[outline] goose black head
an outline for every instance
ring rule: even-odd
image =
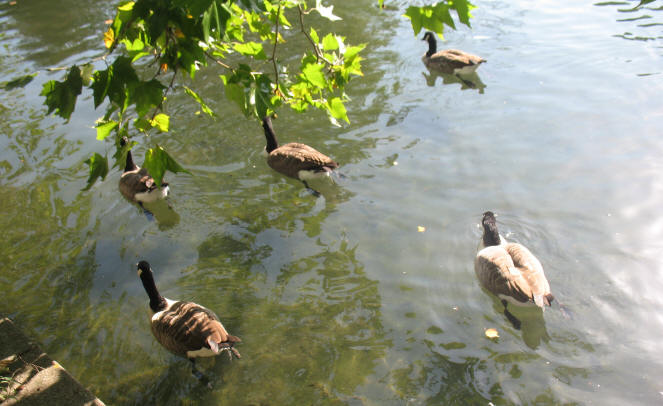
[[[484,244],[486,247],[489,246],[500,245],[500,238],[498,230],[494,213],[490,211],[488,211],[483,214],[482,225],[484,230],[483,237]]]
[[[435,38],[435,34],[431,31],[427,31],[424,35],[422,39],[422,41],[427,41],[429,45],[429,49],[425,55],[429,57],[437,52],[437,42]]]
[[[137,263],[137,265],[138,274],[141,278],[143,277],[143,273],[152,272],[151,269],[150,265],[147,261],[143,260]]]

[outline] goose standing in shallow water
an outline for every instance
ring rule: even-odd
[[[326,155],[305,144],[299,143],[288,143],[279,147],[272,125],[271,118],[267,116],[263,118],[262,123],[266,139],[266,146],[265,151],[267,155],[267,162],[270,167],[276,171],[293,178],[301,180],[307,188],[317,196],[318,192],[309,187],[307,180],[319,177],[330,176],[333,170],[340,166]]]
[[[521,306],[531,305],[541,307],[550,306],[554,298],[540,262],[527,248],[520,244],[507,242],[498,232],[495,216],[492,212],[486,211],[482,218],[483,234],[474,263],[476,275],[483,287],[500,298],[504,307],[505,315],[516,329],[520,329],[520,321],[507,310],[507,302]]]
[[[162,181],[161,188],[157,186],[154,181],[145,168],[141,168],[136,165],[133,160],[130,149],[127,153],[125,168],[119,182],[119,187],[120,191],[125,198],[142,206],[142,203],[150,203],[160,199],[166,198],[169,194],[169,188],[168,183]],[[120,141],[120,146],[123,147],[129,142],[125,136]]]
[[[188,358],[192,364],[192,373],[203,382],[207,379],[195,368],[195,358],[215,356],[226,350],[232,360],[233,353],[237,358],[241,358],[239,352],[233,347],[235,343],[242,342],[239,338],[229,334],[221,323],[217,315],[210,310],[193,302],[175,301],[163,297],[158,292],[150,265],[147,261],[140,261],[137,265],[138,274],[150,299],[149,305],[153,313],[151,320],[151,329],[154,336],[161,345],[174,354]]]
[[[483,58],[465,52],[460,50],[448,49],[437,52],[437,42],[433,32],[427,31],[422,39],[423,41],[427,41],[429,45],[429,49],[422,58],[425,65],[428,69],[438,71],[449,74],[466,74],[473,73],[481,63],[487,62]]]

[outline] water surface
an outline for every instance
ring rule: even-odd
[[[0,244],[2,310],[43,343],[46,350],[108,404],[339,404],[362,405],[443,404],[657,404],[663,401],[662,309],[663,195],[663,104],[663,14],[657,1],[641,11],[627,12],[637,2],[519,1],[478,1],[471,27],[446,32],[444,46],[464,49],[488,60],[477,72],[484,86],[473,89],[447,78],[430,76],[420,60],[426,45],[414,36],[401,11],[378,11],[371,2],[336,2],[334,11],[344,19],[334,25],[314,24],[346,33],[350,43],[366,42],[364,76],[352,83],[349,125],[335,129],[320,112],[302,115],[281,111],[273,126],[282,141],[305,141],[341,162],[346,178],[337,185],[323,185],[324,198],[314,199],[299,183],[272,172],[260,154],[265,142],[259,123],[244,118],[225,98],[214,67],[201,72],[191,84],[221,116],[215,121],[196,114],[196,107],[179,88],[169,99],[171,134],[152,136],[194,174],[169,175],[174,213],[165,207],[155,209],[158,221],[151,221],[119,195],[117,169],[87,192],[80,192],[87,178],[84,161],[93,151],[112,154],[112,145],[96,142],[92,122],[104,113],[92,109],[88,93],[68,124],[47,116],[39,94],[43,83],[59,76],[42,70],[49,67],[83,63],[102,52],[101,36],[113,9],[101,1],[36,1],[0,4],[0,82],[42,69],[30,85],[3,93],[0,109],[0,225],[5,235]],[[147,298],[134,270],[138,259],[150,260],[164,296],[197,301],[217,311],[229,331],[243,338],[240,361],[229,363],[225,357],[199,362],[214,383],[213,391],[200,386],[191,375],[188,363],[164,351],[150,335]],[[524,321],[522,331],[514,330],[502,314],[499,302],[480,288],[472,270],[482,212],[495,210],[503,235],[527,245],[540,258],[557,299],[573,312],[568,319],[557,309],[513,311]],[[484,337],[485,328],[497,328],[501,337],[494,342]],[[142,157],[147,144],[141,142],[135,156]]]

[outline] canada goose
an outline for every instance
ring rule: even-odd
[[[465,52],[460,50],[450,49],[437,52],[437,42],[435,38],[435,34],[431,31],[427,31],[421,41],[427,41],[429,45],[428,52],[421,58],[428,69],[435,70],[450,74],[468,74],[474,72],[480,64],[487,61],[482,58]]]
[[[151,318],[151,329],[154,336],[161,345],[174,354],[187,358],[192,364],[192,373],[199,379],[205,382],[206,378],[195,368],[195,358],[215,356],[226,350],[231,360],[233,354],[238,358],[242,357],[234,347],[234,343],[241,342],[240,338],[230,335],[221,323],[217,315],[212,311],[202,306],[192,302],[170,300],[160,295],[155,284],[150,264],[142,259],[137,265],[138,274],[150,299],[149,306],[154,314]]]
[[[141,168],[136,165],[133,160],[130,149],[127,153],[125,168],[119,182],[119,189],[124,197],[133,202],[138,202],[142,207],[142,203],[150,203],[169,196],[169,188],[168,183],[162,181],[161,188],[157,186],[154,181],[145,168]],[[122,137],[120,141],[120,146],[123,147],[128,143],[127,137]]]
[[[540,262],[527,248],[520,244],[507,242],[505,238],[499,234],[494,214],[488,211],[483,214],[482,224],[483,228],[483,234],[474,263],[476,275],[483,287],[500,298],[504,307],[505,315],[516,329],[520,329],[520,321],[507,310],[507,302],[521,306],[534,305],[541,308],[545,305],[550,306],[554,298]]]
[[[262,119],[262,124],[267,142],[265,150],[267,157],[267,162],[270,167],[276,171],[293,178],[301,180],[307,188],[316,195],[320,194],[309,187],[307,180],[324,176],[329,176],[339,165],[330,158],[306,144],[298,143],[288,143],[279,147],[272,125],[271,118],[267,116]]]

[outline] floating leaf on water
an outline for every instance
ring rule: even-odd
[[[488,338],[494,339],[495,338],[499,338],[499,334],[497,330],[493,328],[489,328],[485,330],[485,336]]]

